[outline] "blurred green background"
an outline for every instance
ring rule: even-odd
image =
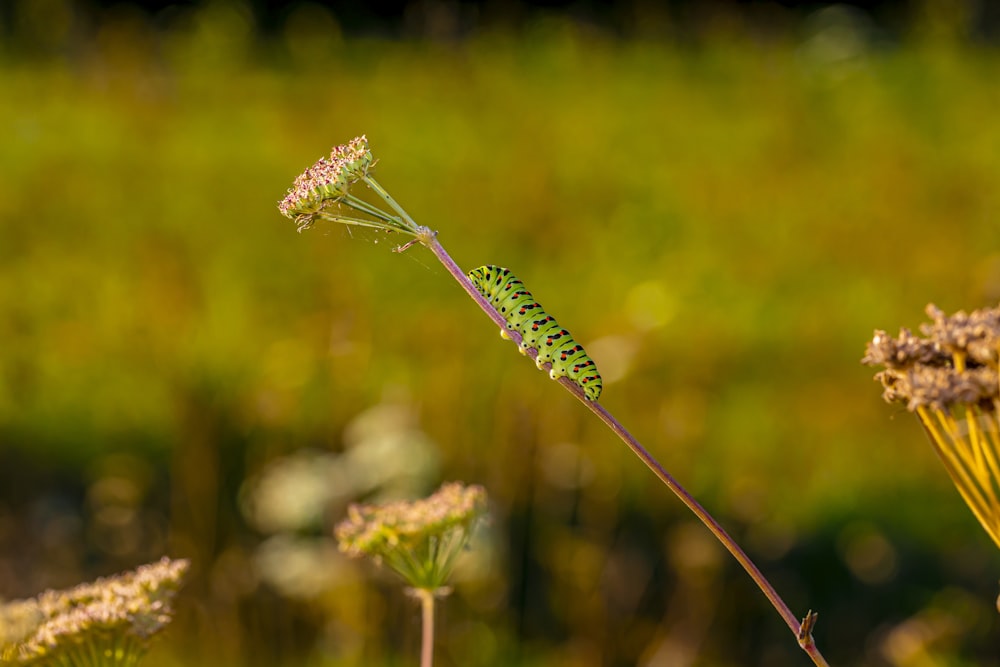
[[[775,4],[771,30],[720,7],[681,27],[649,6],[625,36],[552,12],[517,25],[394,40],[350,34],[319,4],[289,5],[278,27],[263,35],[248,5],[222,1],[180,9],[162,21],[126,4],[85,15],[68,0],[5,0],[0,102],[0,597],[25,597],[170,555],[194,561],[177,619],[146,665],[410,665],[418,662],[419,610],[390,576],[338,555],[330,533],[350,501],[425,495],[447,479],[485,485],[493,511],[440,614],[437,665],[672,666],[809,665],[781,620],[739,567],[607,429],[515,351],[424,249],[389,252],[399,240],[322,224],[300,235],[275,207],[296,175],[335,145],[365,132],[379,161],[375,175],[418,222],[431,226],[460,266],[509,265],[590,351],[606,378],[602,401],[740,541],[797,613],[820,611],[815,637],[831,663],[841,665],[1000,665],[996,600],[1000,558],[947,479],[912,415],[885,403],[860,358],[874,328],[917,327],[929,301],[948,311],[994,305],[1000,296],[1000,53],[968,35],[972,4],[927,1],[902,14],[899,34],[886,36],[863,12],[840,6],[789,16]]]

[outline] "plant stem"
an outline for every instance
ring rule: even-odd
[[[414,589],[413,594],[420,600],[422,615],[422,635],[421,658],[421,667],[432,667],[433,661],[434,626],[434,612],[435,598],[434,591],[426,589]]]
[[[391,208],[399,214],[404,222],[404,226],[414,229],[421,228],[398,203],[392,197],[385,188],[369,175],[366,175],[362,180],[385,201],[389,204]]]
[[[480,307],[499,327],[506,330],[506,320],[476,288],[466,274],[456,264],[437,240],[436,235],[432,233],[425,238],[418,237],[420,241],[432,251],[437,258],[470,296]],[[519,342],[520,335],[515,331],[508,332],[519,339],[514,342]]]
[[[581,389],[567,377],[562,377],[558,381],[605,423],[717,538],[743,567],[774,607],[795,635],[800,646],[818,667],[828,667],[828,664],[814,644],[811,632],[816,616],[811,612],[800,622],[767,579],[737,543],[707,511],[659,463],[603,406],[596,402],[587,400]],[[515,343],[520,344],[519,332],[507,329],[505,319],[478,291],[467,276],[451,258],[437,239],[435,233],[424,227],[426,233],[418,235],[418,239],[428,248],[488,316],[499,326],[508,333]],[[534,359],[537,355],[537,350],[532,349],[527,353]]]
[[[572,386],[571,392],[607,425],[716,537],[742,566],[772,604],[791,630],[797,637],[800,645],[810,656],[815,664],[828,667],[827,663],[814,644],[810,632],[803,636],[802,631],[806,623],[806,619],[800,622],[767,579],[738,544],[700,503],[664,469],[660,463],[599,403],[587,400],[579,389],[569,378],[560,378],[561,384]]]

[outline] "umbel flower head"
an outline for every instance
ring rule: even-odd
[[[375,162],[366,137],[362,135],[345,144],[334,147],[328,157],[322,157],[298,176],[286,195],[278,204],[280,213],[295,221],[300,232],[312,226],[317,219],[392,232],[402,232],[418,238],[428,238],[433,232],[416,224],[379,183],[369,174]],[[387,211],[359,197],[351,189],[360,181],[378,196],[392,209]]]
[[[311,216],[320,211],[329,204],[334,204],[347,196],[350,186],[367,175],[373,159],[366,137],[362,135],[345,144],[333,148],[329,158],[323,157],[297,177],[287,195],[279,204],[279,209],[283,215],[298,221],[305,220],[307,226],[311,220]]]
[[[1000,548],[1000,395],[1000,376],[998,372],[998,353],[1000,349],[1000,308],[981,309],[968,314],[961,311],[949,316],[932,304],[925,310],[933,322],[920,326],[921,337],[904,328],[896,338],[877,330],[867,347],[863,363],[884,368],[874,376],[884,387],[883,396],[887,401],[904,403],[919,419],[956,487],[985,530]]]
[[[32,599],[0,604],[0,664],[39,667],[103,667],[135,665],[148,648],[149,640],[169,623],[173,616],[172,600],[189,565],[188,561],[164,558],[159,562],[141,567],[136,570],[61,591],[49,590]]]
[[[432,592],[444,589],[458,555],[468,543],[476,522],[486,514],[487,498],[484,487],[453,482],[442,485],[439,490],[425,499],[413,501],[401,501],[380,505],[350,505],[347,518],[336,526],[335,532],[341,551],[352,557],[370,557],[377,563],[384,563],[401,575],[413,588]]]

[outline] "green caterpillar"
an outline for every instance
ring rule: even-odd
[[[486,265],[473,270],[468,275],[476,289],[495,306],[507,321],[507,329],[519,332],[522,337],[520,352],[525,355],[529,347],[537,350],[536,366],[541,370],[545,362],[551,362],[550,378],[555,379],[566,376],[582,389],[588,401],[597,401],[603,388],[602,380],[595,363],[580,344],[575,341],[569,331],[561,327],[552,316],[547,314],[520,280],[506,268],[493,265]],[[509,339],[507,332],[502,329],[501,336]]]

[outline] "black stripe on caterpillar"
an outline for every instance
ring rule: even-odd
[[[555,379],[566,376],[582,389],[588,400],[597,401],[603,388],[603,383],[595,363],[580,344],[575,341],[569,331],[559,325],[555,318],[547,314],[524,285],[509,269],[493,265],[485,265],[469,272],[468,276],[476,288],[505,318],[508,330],[515,330],[521,334],[520,353],[526,354],[528,348],[534,348],[538,353],[535,363],[540,370],[546,362],[551,363],[550,378]],[[501,328],[501,336],[509,339],[507,332]]]

